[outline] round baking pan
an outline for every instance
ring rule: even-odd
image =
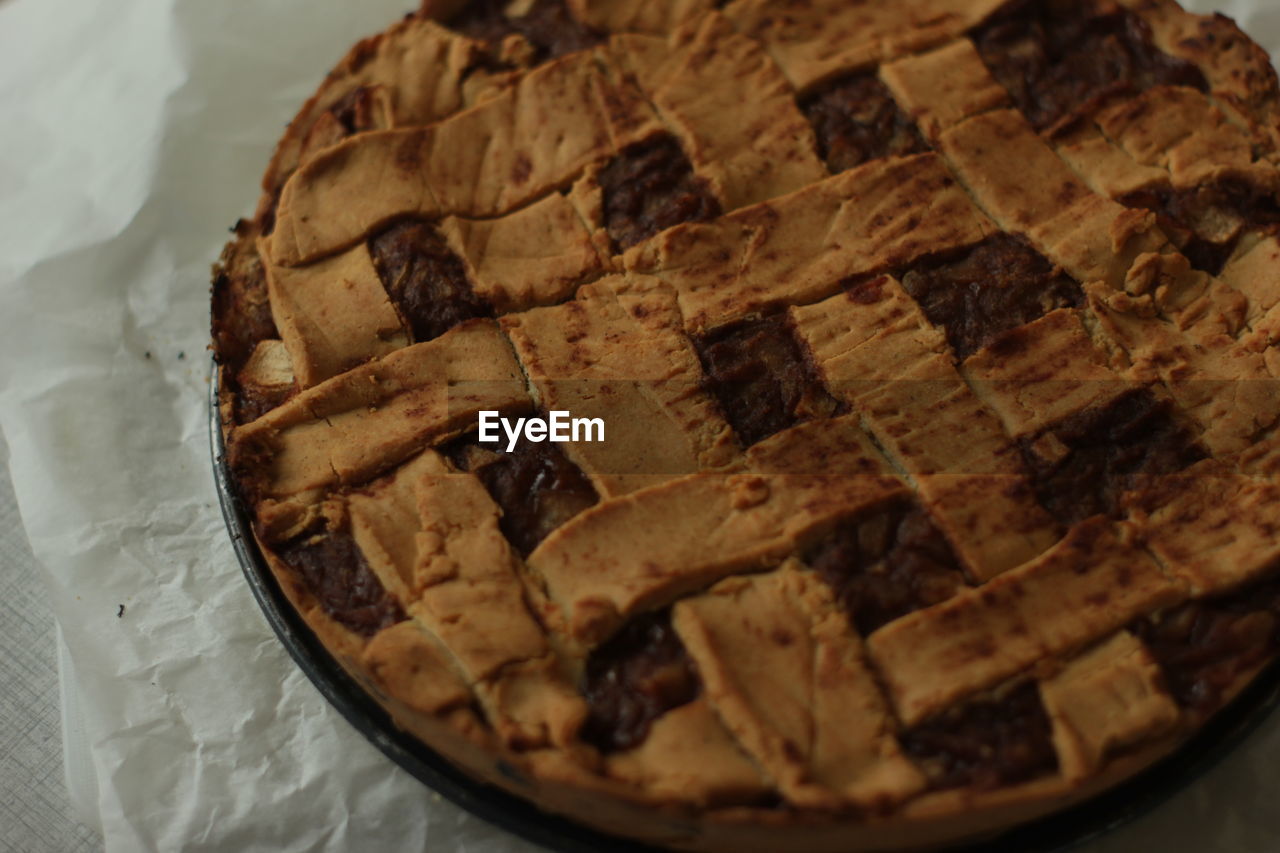
[[[515,795],[475,780],[396,726],[389,715],[341,667],[321,645],[281,591],[252,534],[249,515],[233,487],[225,457],[218,403],[218,371],[215,363],[210,384],[209,423],[213,467],[219,502],[240,565],[251,589],[273,630],[307,677],[348,722],[393,761],[430,788],[466,810],[525,839],[563,853],[592,853],[604,849],[626,853],[655,852],[656,848],[597,832],[543,811]],[[1018,827],[977,844],[948,848],[956,853],[1048,853],[1072,849],[1146,813],[1207,771],[1250,734],[1280,702],[1280,663],[1270,664],[1247,688],[1182,747],[1143,772],[1087,802]]]

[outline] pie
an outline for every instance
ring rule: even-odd
[[[1175,750],[1262,671],[1280,649],[1280,92],[1269,58],[1227,18],[1190,16],[1170,0],[519,0],[427,1],[422,9],[352,48],[290,124],[267,170],[256,215],[240,223],[214,274],[213,331],[229,468],[269,567],[314,633],[404,729],[475,777],[609,833],[685,849],[913,849],[984,837],[1091,797]],[[605,423],[605,441],[480,440],[481,412],[516,421],[558,412]]]

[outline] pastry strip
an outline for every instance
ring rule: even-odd
[[[790,85],[758,42],[735,32],[728,20],[718,13],[705,16],[674,33],[669,40],[639,35],[616,36],[610,44],[667,124],[675,130],[697,173],[710,181],[725,211],[731,210],[799,190],[828,176],[818,156],[812,130],[797,106]],[[751,92],[751,109],[743,110],[742,91]]]
[[[863,655],[862,643],[817,576],[789,562],[770,574],[724,580],[702,595],[676,603],[672,620],[704,680],[706,695],[737,740],[770,775],[790,802],[812,807],[834,807],[844,803],[872,806],[901,801],[925,787],[924,776],[904,757],[893,734],[895,726]]]
[[[1177,725],[1181,716],[1178,707],[1163,685],[1164,679],[1158,664],[1141,642],[1128,632],[1123,631],[1068,662],[1062,671],[1040,683],[1041,698],[1053,725],[1053,736],[1060,772],[1069,782],[1078,782],[1097,772],[1113,752],[1171,732]]]
[[[855,297],[841,293],[815,305],[790,309],[798,336],[806,343],[831,394],[855,407],[880,445],[912,478],[956,553],[974,579],[986,580],[1038,555],[1058,537],[1055,523],[1036,503],[1012,443],[1004,433],[997,418],[969,388],[954,367],[943,334],[927,322],[919,308],[896,280],[886,276],[860,285]]]
[[[763,41],[797,89],[804,90],[840,72],[859,70],[899,55],[916,52],[956,37],[980,22],[1002,5],[1002,0],[901,0],[891,3],[847,3],[836,0],[787,3],[781,10],[773,0],[740,0],[727,6],[725,13],[732,18],[740,31]]]
[[[962,369],[975,392],[999,417],[1006,432],[1015,439],[1036,434],[1058,421],[1085,408],[1104,405],[1136,385],[1108,368],[1102,354],[1093,344],[1076,310],[1058,309],[1033,322],[1006,333],[995,343],[974,354],[963,363]]]
[[[678,476],[727,465],[739,454],[731,429],[702,387],[703,375],[697,356],[683,332],[674,292],[653,282],[612,277],[583,288],[575,301],[501,318],[502,324],[536,390],[542,409],[568,411],[576,418],[600,418],[606,425],[605,441],[571,441],[563,445],[603,496],[616,496]]]
[[[497,95],[442,122],[422,128],[365,133],[326,150],[297,171],[284,187],[271,240],[271,255],[278,264],[297,265],[347,247],[394,218],[408,216],[435,218],[452,214],[474,218],[500,216],[570,183],[585,166],[661,129],[651,109],[607,66],[604,53],[586,50],[540,66]],[[321,211],[343,211],[337,218]]]
[[[1138,616],[1185,598],[1185,587],[1166,577],[1154,560],[1129,540],[1129,534],[1099,515],[1075,526],[1061,542],[1033,561],[933,607],[906,615],[869,636],[867,647],[904,725],[914,725],[968,694],[995,685],[1025,670],[1042,657],[1067,653],[1125,625]]]
[[[256,506],[259,521],[275,532],[296,527],[304,508],[318,500],[319,490],[340,485],[358,485],[379,475],[433,441],[441,440],[475,423],[480,410],[516,411],[530,405],[521,372],[506,342],[493,321],[476,320],[461,325],[437,339],[407,347],[308,389],[260,418],[232,432],[230,457],[233,468],[246,471],[241,478],[242,487],[263,501]]]
[[[263,258],[274,321],[290,356],[295,376],[301,388],[310,387],[368,360],[386,355],[409,344],[409,335],[391,302],[373,265],[367,246],[362,243],[345,252],[304,267],[292,268],[272,264],[261,240],[258,245]]]
[[[1275,507],[1280,504],[1280,482],[1256,479],[1226,470],[1220,462],[1208,460],[1177,474],[1166,475],[1130,499],[1131,513],[1150,550],[1172,574],[1184,580],[1197,598],[1226,591],[1256,579],[1280,561],[1280,541],[1275,520]]]
[[[627,269],[654,274],[676,289],[687,327],[697,333],[784,305],[813,302],[837,291],[844,277],[905,265],[922,255],[975,244],[995,227],[979,212],[936,155],[924,154],[909,157],[880,159],[839,174],[791,194],[739,210],[708,223],[676,226],[624,255]]]
[[[905,492],[898,479],[879,476],[824,476],[703,473],[672,481],[606,502],[582,513],[550,535],[528,558],[529,568],[543,580],[551,599],[564,609],[570,637],[581,642],[598,641],[610,635],[628,614],[657,607],[733,573],[761,570],[781,561],[801,540],[846,515]]]
[[[498,527],[499,510],[475,476],[453,471],[443,458],[429,449],[381,483],[347,498],[354,536],[370,564],[382,578],[392,573],[405,593],[409,615],[442,644],[477,695],[491,723],[505,743],[527,747],[569,743],[585,715],[585,704],[559,672],[543,631],[528,608],[513,551]]]

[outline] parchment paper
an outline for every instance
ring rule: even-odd
[[[329,708],[276,642],[241,577],[215,503],[206,436],[208,271],[234,218],[251,210],[260,173],[285,122],[355,37],[381,29],[410,7],[412,0],[271,0],[0,0],[0,422],[10,447],[13,480],[33,549],[45,567],[49,592],[71,662],[64,675],[83,712],[83,739],[69,739],[69,767],[91,767],[89,815],[101,828],[107,850],[526,850],[530,847],[455,809],[389,762]],[[1275,720],[1211,773],[1154,813],[1088,849],[1271,850],[1280,836],[1280,720]],[[1224,8],[1273,51],[1280,47],[1280,3],[1242,0]],[[1190,4],[1209,12],[1215,0]]]

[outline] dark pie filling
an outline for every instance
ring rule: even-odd
[[[1194,268],[1216,275],[1220,273],[1244,230],[1276,230],[1280,223],[1280,205],[1270,192],[1241,181],[1224,180],[1211,184],[1185,189],[1162,187],[1134,191],[1117,199],[1127,206],[1147,209],[1155,213],[1160,228],[1190,261]]]
[[[622,251],[668,228],[684,222],[706,221],[720,215],[720,206],[704,180],[696,176],[677,140],[669,134],[661,134],[625,148],[604,167],[598,178],[602,190],[604,225],[617,251]]]
[[[900,735],[904,751],[924,770],[934,790],[964,786],[987,790],[1027,781],[1052,772],[1057,769],[1057,755],[1052,743],[1051,725],[1034,681],[1027,681],[1013,688],[954,707]]]
[[[930,322],[943,328],[958,358],[963,359],[990,343],[1002,333],[1033,321],[1057,308],[1079,306],[1082,302],[1082,293],[1077,283],[1041,255],[1022,236],[998,233],[963,251],[938,257],[916,265],[902,276],[903,287],[918,303]]]
[[[1229,594],[1187,602],[1172,610],[1137,621],[1129,627],[1146,645],[1160,664],[1170,692],[1182,707],[1203,712],[1214,711],[1224,699],[1223,692],[1231,688],[1240,675],[1280,652],[1280,578],[1273,577]]]
[[[874,74],[856,74],[836,79],[802,100],[800,106],[815,131],[819,156],[824,160],[832,173],[837,173],[878,158],[923,152],[928,149],[915,124],[898,106],[889,91]]]
[[[860,633],[865,636],[899,617],[948,599],[965,586],[964,576],[948,544],[925,511],[913,501],[901,501],[867,516],[847,521],[808,550],[804,559],[834,591]]]
[[[273,393],[242,384],[238,377],[257,345],[265,340],[279,338],[272,314],[262,264],[256,254],[243,243],[232,242],[225,249],[214,274],[211,305],[213,347],[216,359],[222,367],[225,386],[231,394],[233,418],[236,424],[248,423],[283,402]],[[233,230],[243,238],[251,226],[240,220]]]
[[[701,685],[695,667],[671,624],[669,610],[634,617],[613,637],[592,652],[586,663],[582,687],[590,711],[581,733],[582,739],[605,753],[626,750],[643,742],[653,721],[668,711],[692,701],[700,693]]]
[[[1154,46],[1148,24],[1132,12],[1106,0],[1014,0],[973,33],[973,41],[992,74],[1008,91],[1016,105],[1038,131],[1060,126],[1108,98],[1120,94],[1134,94],[1159,85],[1181,85],[1208,91],[1207,81],[1192,63],[1166,55]]]
[[[363,636],[368,637],[406,618],[400,604],[387,592],[369,566],[351,535],[344,531],[324,531],[303,534],[274,548],[276,555],[296,572],[327,614],[340,624]]]
[[[279,338],[271,311],[264,270],[254,251],[238,251],[243,243],[231,242],[226,248],[215,270],[212,288],[212,326],[214,351],[219,363],[230,368],[232,374],[238,373],[257,345],[263,340]],[[250,225],[241,220],[232,228],[238,236],[245,236]]]
[[[456,443],[446,451],[456,466],[476,474],[502,512],[499,527],[513,547],[526,557],[550,533],[574,516],[598,502],[598,495],[590,481],[556,444],[549,442],[534,443],[521,438],[512,452],[503,452],[497,443],[482,443],[472,437]]]
[[[401,315],[410,324],[415,342],[421,342],[435,338],[462,322],[473,318],[493,316],[493,308],[473,291],[462,262],[432,225],[423,221],[407,220],[389,227],[369,239],[369,250],[375,267],[386,291]]]
[[[828,394],[796,340],[784,314],[734,325],[693,340],[704,370],[706,386],[715,398],[743,446],[749,446],[803,420],[834,415],[840,411],[839,403]]]
[[[1052,436],[1068,450],[1061,458],[1047,459],[1036,450],[1037,440],[1025,439],[1019,443],[1040,503],[1056,517],[1070,525],[1099,513],[1117,517],[1121,514],[1120,497],[1124,492],[1143,486],[1143,478],[1175,473],[1202,459],[1206,455],[1191,428],[1174,417],[1170,402],[1158,399],[1145,388],[1127,392],[1105,406],[1075,413],[1051,428]]]
[[[536,0],[524,16],[510,18],[505,11],[511,0],[468,0],[461,12],[447,22],[450,27],[467,36],[496,45],[510,35],[521,35],[534,47],[534,61],[539,62],[593,46],[603,41],[603,35],[586,26],[573,17],[564,0]]]

